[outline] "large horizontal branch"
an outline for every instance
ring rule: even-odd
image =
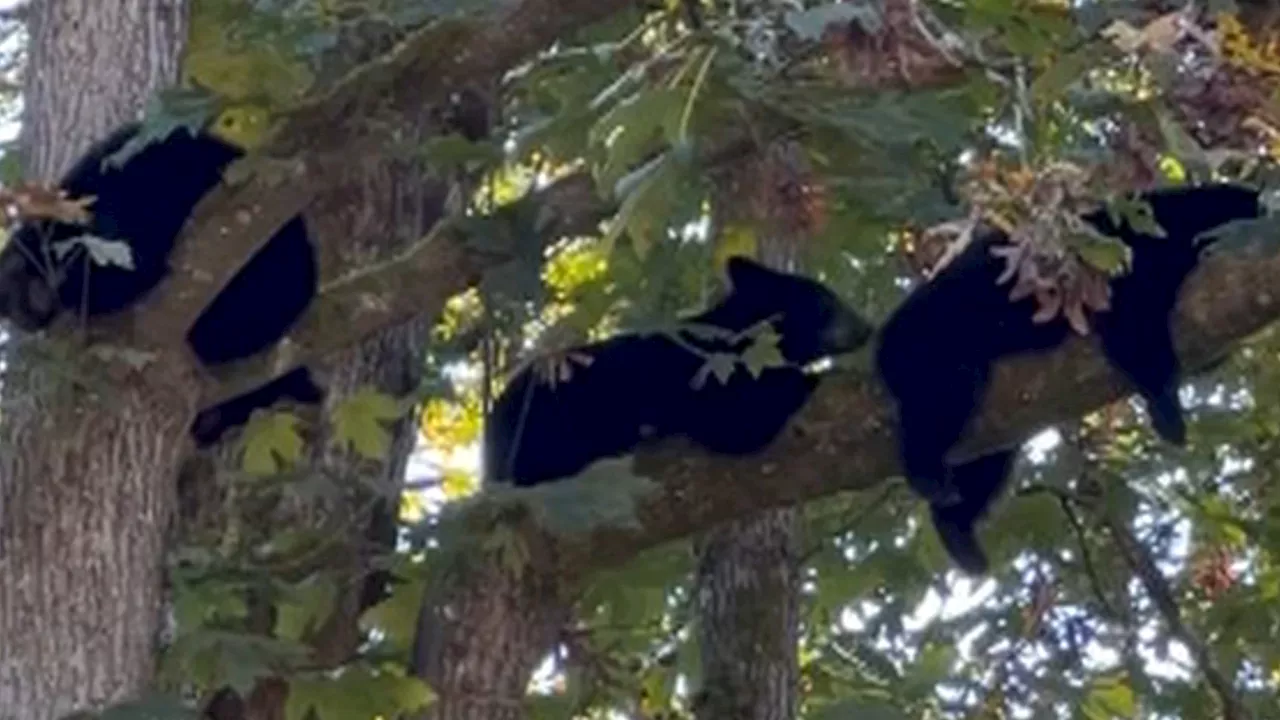
[[[184,342],[186,332],[209,302],[260,245],[330,184],[338,182],[343,158],[355,157],[372,142],[371,118],[397,112],[410,113],[427,104],[445,104],[450,93],[470,83],[487,84],[578,28],[600,21],[629,6],[635,0],[506,0],[495,11],[466,19],[437,21],[413,33],[383,57],[361,66],[321,97],[283,116],[267,144],[248,162],[261,170],[239,185],[210,193],[197,209],[170,261],[174,271],[138,309],[135,327],[146,328],[146,336],[155,345],[176,346]],[[340,257],[326,248],[317,253],[322,257]],[[283,175],[274,165],[283,163]]]
[[[603,528],[587,536],[566,539],[556,545],[558,568],[570,576],[617,563],[646,548],[763,510],[809,501],[844,490],[869,488],[899,473],[895,436],[895,411],[879,381],[860,373],[838,372],[823,382],[807,407],[764,454],[751,458],[715,457],[692,448],[686,441],[668,441],[636,453],[636,471],[656,480],[660,489],[642,500],[638,507],[639,528]],[[1120,376],[1105,363],[1095,338],[1074,338],[1052,353],[1016,357],[998,365],[983,408],[955,455],[960,459],[1021,442],[1045,427],[1077,417],[1129,394]],[[1280,255],[1224,254],[1209,258],[1188,282],[1174,324],[1177,349],[1188,374],[1203,370],[1228,354],[1234,345],[1280,317]]]

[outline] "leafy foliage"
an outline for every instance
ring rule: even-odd
[[[285,705],[285,717],[289,720],[304,720],[313,716],[322,720],[355,720],[372,717],[395,716],[399,713],[425,709],[434,699],[433,694],[421,680],[389,672],[375,672],[370,667],[347,667],[337,677],[304,675],[291,678],[289,697]]]
[[[344,399],[334,411],[333,418],[336,441],[339,445],[348,446],[363,457],[370,459],[386,459],[392,437],[385,424],[400,418],[404,413],[395,400],[387,395],[368,388],[363,388]]]
[[[602,462],[575,480],[529,491],[480,491],[469,454],[478,439],[487,400],[520,361],[620,329],[655,331],[709,298],[726,255],[785,251],[871,317],[883,317],[947,252],[926,230],[966,215],[1057,238],[1100,276],[1124,271],[1127,260],[1115,243],[1062,228],[1078,202],[1104,201],[1112,191],[1181,179],[1274,176],[1277,27],[1243,7],[1173,15],[1130,4],[1009,1],[652,3],[575,34],[510,73],[497,96],[502,135],[491,142],[441,136],[417,149],[442,171],[485,175],[458,222],[472,250],[512,256],[472,291],[451,301],[433,334],[418,420],[437,472],[424,493],[405,493],[402,542],[394,558],[378,558],[395,576],[386,596],[361,613],[362,657],[314,671],[307,646],[334,613],[339,572],[291,574],[230,553],[204,581],[180,583],[174,601],[179,631],[168,655],[179,676],[204,688],[284,677],[288,717],[372,717],[420,707],[430,695],[402,672],[423,594],[470,552],[492,553],[515,573],[533,560],[517,529],[495,520],[517,505],[556,534],[628,526],[655,481],[635,476],[626,458]],[[980,717],[1211,718],[1227,694],[1262,718],[1273,715],[1280,668],[1279,501],[1274,491],[1280,433],[1280,342],[1267,332],[1183,393],[1193,402],[1193,443],[1184,453],[1157,445],[1132,404],[1125,401],[1037,439],[1020,465],[1018,492],[1001,503],[981,531],[999,572],[978,582],[954,577],[920,507],[896,485],[828,498],[807,509],[802,657],[804,717],[943,720]],[[527,699],[530,717],[687,714],[702,678],[690,594],[690,546],[674,542],[588,580],[553,660],[555,675]],[[210,0],[189,59],[193,87],[168,96],[151,120],[153,133],[177,131],[230,111],[272,113],[324,87],[319,71],[353,16],[408,29],[426,21],[422,2],[329,3]],[[574,173],[586,173],[608,217],[596,232],[548,237],[548,212],[526,193]],[[387,456],[387,422],[402,415],[401,401],[369,391],[352,396],[334,415],[336,442],[368,460]],[[244,470],[263,477],[298,468],[305,447],[296,417],[271,412],[254,417],[244,434]],[[740,356],[709,356],[699,380],[711,383],[778,363],[777,337],[763,330]],[[1225,230],[1220,253],[1258,249],[1277,238],[1268,221]],[[1035,190],[1064,167],[1087,169],[1088,193],[1046,199]],[[302,547],[320,535],[277,527],[264,545]],[[249,594],[272,606],[274,621],[251,632]],[[1060,310],[1078,324],[1105,304],[1086,292],[1078,305]],[[337,491],[314,480],[259,480],[298,493]],[[799,147],[794,165],[764,163],[784,143]],[[1110,210],[1141,222],[1144,209],[1118,202]],[[958,180],[979,175],[987,196]],[[440,16],[468,9],[441,3]]]

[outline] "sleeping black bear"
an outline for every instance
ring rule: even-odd
[[[1051,349],[1063,343],[1071,330],[1063,317],[1039,325],[1031,320],[1037,306],[1033,296],[1010,303],[1008,286],[996,284],[1005,266],[991,249],[1009,243],[1006,233],[990,230],[978,235],[939,274],[908,296],[885,324],[877,348],[876,368],[898,405],[900,457],[905,474],[913,490],[930,502],[934,524],[948,553],[964,571],[985,574],[989,563],[976,538],[975,525],[1005,488],[1018,448],[1006,449],[956,466],[945,457],[961,436],[987,388],[992,367],[998,359],[1017,354]],[[1258,191],[1229,183],[1156,190],[1142,195],[1166,237],[1154,237],[1137,231],[1124,220],[1118,227],[1104,208],[1083,217],[1101,233],[1121,239],[1131,250],[1131,270],[1111,280],[1111,309],[1096,316],[1093,323],[1108,361],[1128,380],[1145,401],[1155,431],[1167,441],[1180,446],[1186,443],[1186,426],[1177,394],[1182,375],[1170,332],[1170,317],[1182,286],[1210,239],[1200,235],[1233,221],[1261,217]]]
[[[498,397],[486,423],[483,447],[483,469],[489,480],[530,486],[573,476],[597,460],[628,454],[644,441],[683,435],[713,453],[743,455],[760,451],[776,437],[817,386],[818,378],[802,367],[822,357],[854,350],[866,343],[872,328],[825,286],[803,277],[776,272],[741,256],[727,261],[728,292],[717,304],[674,330],[680,342],[663,333],[621,335],[574,349],[563,355],[571,370],[569,378],[551,385],[537,369],[538,360],[517,373]],[[689,325],[703,325],[737,334],[766,321],[771,321],[785,365],[768,367],[756,378],[739,365],[724,383],[712,375],[695,384],[705,364],[705,352],[739,352],[751,339],[718,340],[690,331]]]
[[[130,123],[96,144],[64,176],[58,185],[71,198],[96,197],[89,208],[92,218],[86,226],[47,220],[22,224],[0,254],[0,317],[29,332],[45,328],[66,310],[88,318],[125,310],[155,288],[169,271],[168,261],[177,238],[197,203],[222,182],[223,171],[243,153],[206,132],[195,133],[179,130],[146,145],[120,163],[106,162],[139,133],[140,125]],[[317,264],[302,216],[292,218],[258,250],[203,311],[186,336],[196,356],[209,366],[253,356],[278,342],[304,312],[317,290]],[[203,412],[192,428],[201,446],[216,441],[226,429],[244,421],[254,408],[270,406],[283,397],[313,403],[321,394],[304,368]],[[65,244],[85,235],[129,244],[133,268],[93,263],[83,244]],[[54,248],[64,244],[64,255]]]

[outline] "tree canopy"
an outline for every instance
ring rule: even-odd
[[[396,453],[388,423],[412,413],[421,441],[399,498],[399,543],[372,563],[396,578],[387,596],[357,612],[365,641],[351,657],[318,659],[345,569],[300,562],[320,537],[315,527],[279,526],[253,546],[224,526],[169,548],[174,623],[156,696],[115,709],[126,718],[187,713],[177,696],[280,685],[288,720],[390,717],[435,703],[428,665],[448,662],[421,606],[470,603],[493,572],[563,608],[521,708],[530,717],[686,717],[702,682],[695,644],[689,537],[763,509],[800,505],[806,532],[800,654],[803,718],[1264,718],[1280,711],[1279,499],[1269,489],[1280,460],[1280,342],[1269,326],[1280,313],[1280,264],[1272,218],[1238,228],[1187,284],[1175,324],[1193,436],[1182,452],[1162,445],[1089,333],[1089,313],[1105,304],[1104,278],[1126,271],[1122,246],[1070,223],[1083,208],[1110,203],[1129,190],[1221,178],[1273,184],[1280,147],[1280,17],[1268,2],[857,1],[573,0],[418,2],[402,0],[194,0],[180,86],[156,95],[143,123],[152,137],[207,125],[252,151],[197,211],[172,262],[175,273],[128,319],[103,328],[147,352],[181,344],[193,319],[261,241],[370,156],[423,158],[450,188],[442,216],[422,239],[373,265],[329,263],[321,296],[286,342],[263,356],[202,377],[201,398],[212,402],[418,316],[433,319],[423,386],[401,398],[364,388],[325,416],[333,449],[373,462]],[[950,569],[923,507],[896,476],[893,408],[861,352],[842,358],[782,438],[759,457],[724,459],[672,440],[592,467],[575,480],[532,490],[481,488],[474,456],[486,406],[521,362],[573,362],[572,345],[620,331],[655,330],[712,296],[724,258],[782,247],[865,316],[879,322],[982,222],[1005,228],[1029,249],[1016,270],[1047,321],[1063,315],[1078,332],[1063,349],[1002,364],[961,454],[1029,440],[1015,490],[981,529],[995,567],[989,578],[964,578]],[[286,409],[255,416],[228,452],[245,496],[311,498],[341,491],[339,480],[310,470],[305,421]],[[442,131],[422,141],[399,132],[427,106]],[[321,258],[344,258],[341,235],[322,237]],[[1039,275],[1042,259],[1066,256],[1070,270]],[[747,372],[741,357],[714,372]]]

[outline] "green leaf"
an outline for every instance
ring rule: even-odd
[[[1087,72],[1096,66],[1098,57],[1101,50],[1096,44],[1090,43],[1057,59],[1033,81],[1030,88],[1032,97],[1039,103],[1050,102],[1061,98],[1068,87]]]
[[[753,341],[743,353],[742,360],[752,377],[757,379],[766,368],[785,367],[787,363],[779,348],[780,337],[770,324],[755,332]]]
[[[1178,121],[1171,117],[1165,108],[1155,108],[1154,112],[1158,127],[1165,142],[1170,152],[1178,161],[1188,166],[1207,169],[1212,164],[1201,145],[1182,126]]]
[[[643,259],[651,248],[653,239],[652,226],[654,217],[662,217],[661,192],[670,162],[669,156],[663,153],[619,179],[615,185],[614,194],[621,202],[618,211],[610,221],[602,241],[607,246],[611,246],[624,230],[628,231],[638,256]]]
[[[299,418],[290,412],[258,410],[254,412],[243,431],[243,456],[242,467],[245,472],[258,476],[269,476],[274,475],[296,464],[302,458],[303,440],[298,430]]]
[[[1123,677],[1118,675],[1097,680],[1092,685],[1080,708],[1090,720],[1115,720],[1119,718],[1131,719],[1137,717],[1137,707],[1135,695],[1132,688],[1125,682]]]
[[[435,697],[428,686],[420,679],[383,671],[375,671],[363,665],[354,665],[343,669],[337,674],[306,673],[289,678],[289,694],[285,704],[285,720],[308,720],[308,713],[314,712],[317,720],[366,720],[377,717],[397,717],[404,713],[422,710],[434,702]]]
[[[424,577],[413,577],[394,584],[389,596],[384,600],[365,611],[360,618],[360,626],[364,631],[378,630],[385,634],[389,641],[398,647],[409,648],[413,643],[417,629],[417,623],[423,597],[426,590],[426,581]]]
[[[1084,260],[1090,265],[1111,275],[1116,275],[1126,271],[1131,266],[1132,256],[1132,249],[1120,239],[1094,232],[1073,236],[1074,246]]]
[[[501,147],[489,142],[473,142],[458,134],[450,134],[433,137],[424,143],[422,153],[432,168],[442,172],[458,168],[475,168],[495,165],[503,160],[504,155]]]
[[[722,384],[727,384],[738,362],[739,357],[735,354],[729,353],[712,353],[706,360],[695,375],[691,382],[691,386],[695,389],[701,389],[707,381],[708,375],[713,375]]]
[[[16,142],[0,144],[0,180],[0,184],[9,187],[19,185],[23,179],[23,163],[21,150]]]
[[[670,620],[669,602],[672,590],[686,583],[692,570],[694,557],[688,540],[680,540],[647,550],[622,566],[608,569],[594,575],[582,596],[580,604],[584,619],[601,628],[597,633],[600,642],[609,643],[621,651],[648,652],[651,643],[647,634],[630,632],[630,628],[657,627]],[[695,666],[698,658],[695,642],[693,657],[686,657],[683,647],[677,663],[683,676],[690,685],[696,686],[699,672]]]
[[[333,411],[334,440],[341,447],[353,449],[360,456],[368,459],[377,460],[384,458],[389,451],[392,438],[386,423],[393,422],[403,415],[403,411],[396,399],[366,386],[343,400]]]
[[[910,699],[921,699],[932,695],[940,682],[947,678],[950,673],[950,668],[958,652],[954,645],[939,643],[932,643],[923,647],[918,661],[911,667],[903,682],[902,697]]]
[[[251,691],[258,679],[276,675],[279,669],[299,664],[307,658],[309,651],[306,647],[289,641],[267,638],[259,635],[219,630],[201,630],[180,635],[165,653],[165,675],[181,682],[194,682],[197,686],[211,689],[226,685],[243,695]]]
[[[1112,200],[1107,206],[1108,210],[1114,223],[1127,222],[1134,231],[1157,238],[1167,238],[1167,233],[1159,224],[1155,217],[1153,209],[1149,203],[1137,197],[1131,198],[1122,197]]]
[[[245,600],[246,583],[213,578],[194,582],[175,582],[173,603],[176,623],[180,632],[194,631],[204,626],[245,619],[249,613]]]
[[[103,159],[103,167],[119,167],[148,145],[164,140],[173,132],[184,131],[194,135],[198,134],[218,112],[220,105],[219,98],[206,90],[195,88],[172,88],[160,92],[149,102],[144,118],[137,133],[115,153]]]
[[[609,186],[652,152],[660,148],[659,144],[664,136],[671,142],[677,138],[680,117],[684,102],[683,94],[676,88],[643,89],[621,101],[599,119],[590,132],[590,143],[605,149],[606,157],[604,164],[596,169],[596,180],[603,186]]]
[[[301,582],[287,587],[282,601],[276,605],[275,635],[288,640],[301,640],[308,630],[321,624],[329,617],[333,610],[337,599],[338,587],[328,575],[314,574]]]

